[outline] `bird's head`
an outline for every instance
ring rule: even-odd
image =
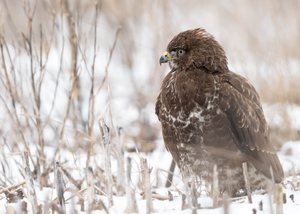
[[[198,29],[188,30],[180,33],[173,38],[168,45],[167,49],[159,59],[160,64],[169,62],[171,69],[175,69],[186,70],[192,67],[197,68],[203,68],[212,73],[217,72],[224,72],[228,71],[227,63],[227,59],[224,51],[220,44],[215,40],[213,36],[208,33],[203,29],[197,28]]]

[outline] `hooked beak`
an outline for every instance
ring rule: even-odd
[[[169,62],[172,58],[169,52],[167,51],[165,51],[162,55],[159,60],[160,66],[162,63],[166,63]]]

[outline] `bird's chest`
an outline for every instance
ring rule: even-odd
[[[218,90],[216,85],[207,82],[204,78],[192,77],[185,75],[177,75],[173,74],[164,84],[162,88],[161,95],[162,108],[161,115],[161,120],[169,125],[182,132],[192,132],[197,131],[201,132],[203,125],[209,121],[214,110],[218,99]]]

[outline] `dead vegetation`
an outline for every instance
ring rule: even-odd
[[[113,195],[127,195],[127,213],[138,211],[135,196],[136,191],[142,191],[147,201],[148,212],[152,211],[151,197],[169,200],[174,196],[151,193],[147,161],[141,157],[142,186],[133,185],[130,152],[150,152],[155,150],[157,139],[160,139],[160,127],[154,113],[154,104],[161,80],[164,74],[158,63],[159,56],[172,36],[183,29],[202,26],[216,36],[225,47],[233,70],[246,75],[257,87],[264,102],[275,104],[280,103],[299,105],[299,67],[300,49],[296,46],[299,42],[299,32],[295,29],[299,24],[298,12],[300,8],[299,2],[263,1],[260,10],[256,10],[257,2],[252,1],[242,4],[237,1],[225,1],[221,4],[211,1],[194,1],[172,3],[168,1],[151,0],[137,1],[110,1],[30,0],[16,1],[1,0],[0,5],[0,76],[1,144],[0,196],[6,198],[7,202],[15,203],[21,200],[20,211],[30,209],[35,213],[49,209],[59,212],[64,212],[65,203],[72,204],[72,209],[80,208],[89,212],[95,209],[101,209],[108,213],[109,207],[113,205]],[[299,139],[299,131],[293,128],[285,109],[278,112],[285,120],[285,128],[271,126],[274,140],[279,144],[288,139]],[[53,200],[49,193],[48,200],[41,203],[36,197],[36,191],[45,188],[56,188],[57,198]],[[117,163],[117,171],[112,170],[112,160]],[[108,197],[108,203],[104,202],[102,196]],[[24,204],[24,197],[28,198],[28,204]],[[229,5],[236,4],[234,10]],[[70,193],[67,198],[64,192]]]

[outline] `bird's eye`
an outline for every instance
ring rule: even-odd
[[[186,52],[182,49],[178,49],[180,50],[177,50],[178,55],[181,56]]]

